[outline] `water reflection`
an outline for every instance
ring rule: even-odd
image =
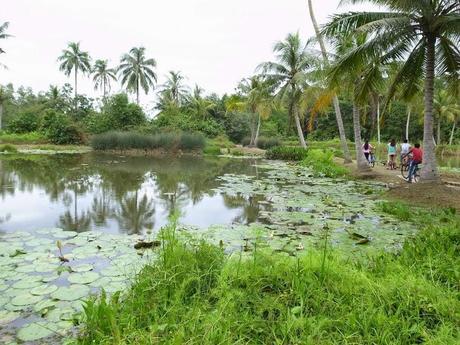
[[[122,232],[130,234],[137,234],[158,228],[165,224],[169,216],[178,210],[181,215],[181,221],[190,225],[205,226],[235,222],[248,224],[257,220],[259,209],[259,198],[251,197],[220,195],[212,189],[219,186],[218,176],[228,173],[238,173],[250,175],[256,175],[255,161],[199,158],[195,157],[173,158],[168,157],[162,158],[128,157],[94,154],[79,155],[31,156],[0,157],[0,231],[31,230],[44,227],[61,227],[66,230],[81,232],[95,229],[110,232]]]

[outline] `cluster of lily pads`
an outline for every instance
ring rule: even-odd
[[[416,229],[412,224],[398,221],[387,215],[382,215],[377,206],[379,193],[386,189],[384,184],[315,177],[307,168],[280,162],[272,162],[257,166],[258,176],[228,174],[220,177],[221,183],[214,191],[231,196],[244,197],[258,208],[259,216],[258,222],[250,224],[218,224],[205,229],[200,229],[184,225],[180,227],[188,233],[200,234],[224,247],[227,252],[238,251],[252,251],[257,243],[277,251],[292,255],[326,243],[348,253],[364,253],[371,248],[379,247],[389,250],[397,249],[405,237],[414,233]],[[16,341],[27,342],[42,341],[50,345],[52,337],[59,339],[73,330],[75,325],[79,323],[85,300],[92,294],[97,294],[103,289],[108,293],[124,290],[144,265],[154,258],[155,252],[135,245],[145,237],[91,232],[78,233],[59,229],[42,229],[33,233],[25,232],[8,233],[0,236],[0,343],[13,345]]]
[[[15,344],[16,339],[23,342],[31,342],[46,338],[49,344],[49,337],[60,338],[69,332],[79,322],[85,300],[92,294],[98,293],[102,288],[109,293],[125,289],[133,277],[147,261],[151,258],[147,252],[140,255],[132,245],[139,239],[135,236],[115,235],[91,232],[77,233],[56,228],[39,230],[34,233],[22,232],[9,233],[1,236],[0,249],[0,344]],[[62,251],[56,247],[57,241]]]

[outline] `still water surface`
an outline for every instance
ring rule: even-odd
[[[256,201],[248,198],[231,196],[214,191],[219,185],[218,177],[228,173],[251,175],[259,174],[255,160],[234,160],[189,157],[175,158],[165,157],[161,158],[129,157],[90,153],[77,155],[25,156],[14,159],[0,156],[0,232],[23,231],[32,231],[42,228],[58,227],[79,232],[95,230],[111,233],[142,234],[149,229],[157,229],[166,224],[169,216],[177,209],[180,213],[180,222],[189,225],[204,227],[214,224],[228,224],[234,222],[246,224],[257,220],[259,206]]]

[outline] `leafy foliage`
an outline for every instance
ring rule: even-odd
[[[265,155],[267,159],[274,160],[300,161],[306,158],[309,150],[300,147],[286,146],[278,146],[268,150]]]
[[[347,169],[337,164],[333,160],[334,156],[334,152],[330,150],[310,149],[307,154],[306,158],[302,161],[302,165],[310,167],[314,171],[316,175],[334,178],[346,175],[348,173]]]

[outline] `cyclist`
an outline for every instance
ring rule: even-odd
[[[411,183],[419,164],[421,164],[423,160],[423,151],[420,147],[420,143],[416,143],[414,148],[413,148],[408,152],[412,154],[412,160],[410,161],[408,179],[407,177],[407,182]]]
[[[373,147],[369,142],[367,139],[364,144],[362,145],[363,151],[366,159],[370,164],[370,158],[373,148]]]

